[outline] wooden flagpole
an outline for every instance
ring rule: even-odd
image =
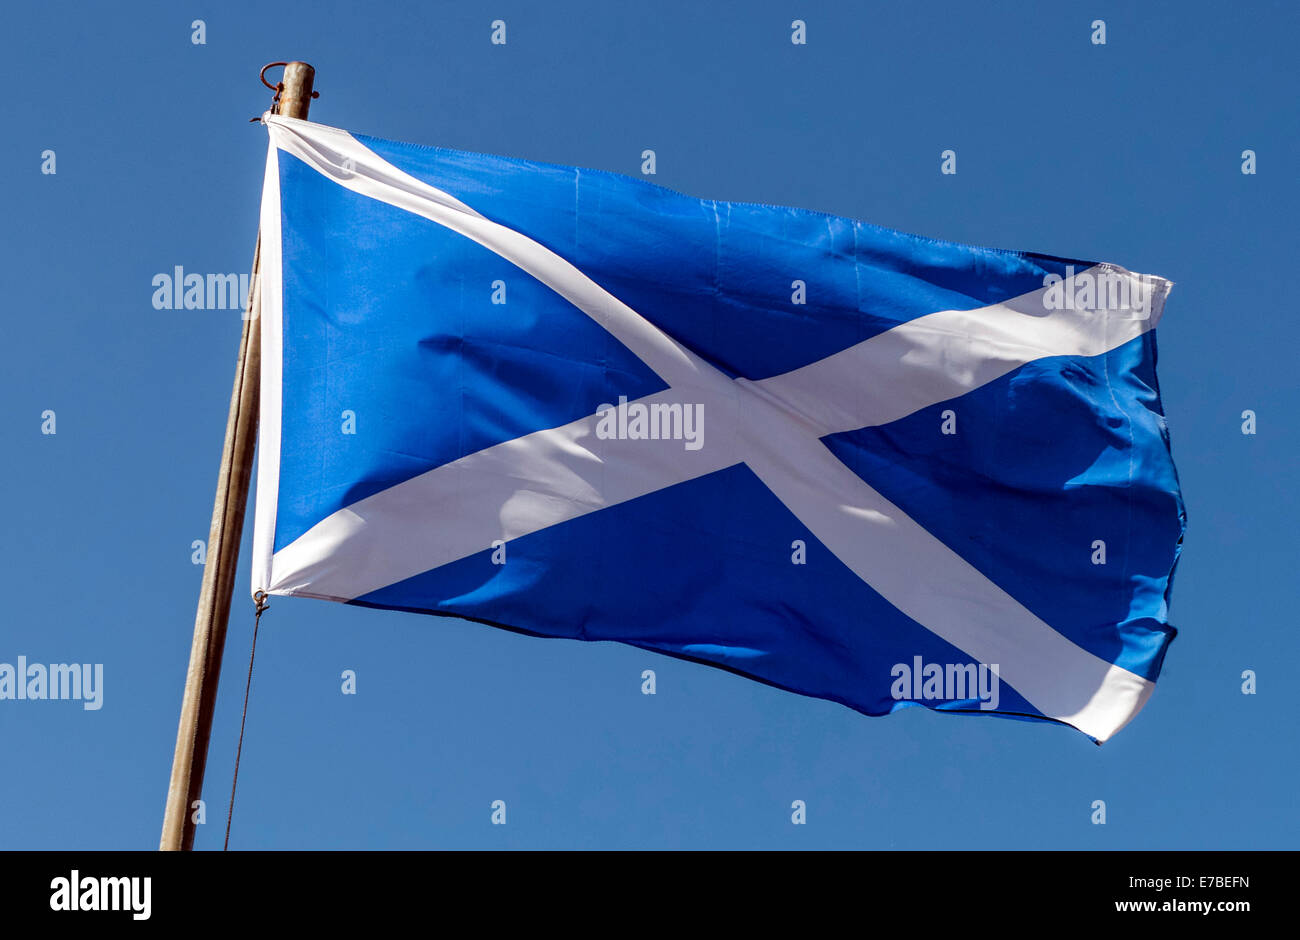
[[[253,286],[244,321],[207,547],[207,558],[202,580],[159,850],[192,850],[194,840],[193,803],[200,799],[253,463],[257,431],[260,388],[260,233],[252,269]],[[307,62],[287,62],[278,91],[278,114],[294,118],[307,119],[315,71]]]

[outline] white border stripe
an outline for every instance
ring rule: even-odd
[[[260,246],[259,277],[260,313],[255,311],[261,331],[258,466],[256,505],[251,573],[251,592],[266,591],[272,580],[273,550],[278,494],[281,445],[282,389],[282,258],[281,207],[279,180],[279,149],[272,139],[268,151],[260,218]]]

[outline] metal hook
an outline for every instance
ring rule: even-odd
[[[262,67],[259,74],[259,78],[263,85],[274,92],[270,110],[272,114],[277,114],[281,94],[284,88],[283,82],[279,82],[273,86],[265,77],[265,72],[270,68],[279,66],[282,67],[289,65],[287,62],[272,62]]]
[[[279,61],[270,63],[264,66],[259,73],[259,77],[262,83],[268,88],[278,93],[283,89],[282,83],[273,86],[265,79],[265,72],[269,69],[273,67],[279,66],[283,67],[288,65],[288,62]]]

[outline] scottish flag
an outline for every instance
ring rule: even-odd
[[[261,418],[253,590],[460,617],[539,636],[621,641],[881,715],[907,705],[1064,722],[1103,742],[1132,719],[1151,695],[1172,636],[1167,604],[1185,520],[1155,374],[1155,335],[1170,282],[1107,264],[951,244],[811,211],[695,199],[622,175],[386,141],[268,114],[270,141],[261,219]]]

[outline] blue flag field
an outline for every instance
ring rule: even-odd
[[[252,590],[460,617],[539,636],[616,641],[713,666],[878,716],[906,706],[1064,722],[1102,743],[1129,722],[1150,698],[1173,635],[1167,604],[1186,522],[1156,378],[1156,331],[1171,283],[1112,264],[952,244],[807,210],[696,199],[618,174],[387,141],[269,114],[270,143],[261,216],[261,415]]]

